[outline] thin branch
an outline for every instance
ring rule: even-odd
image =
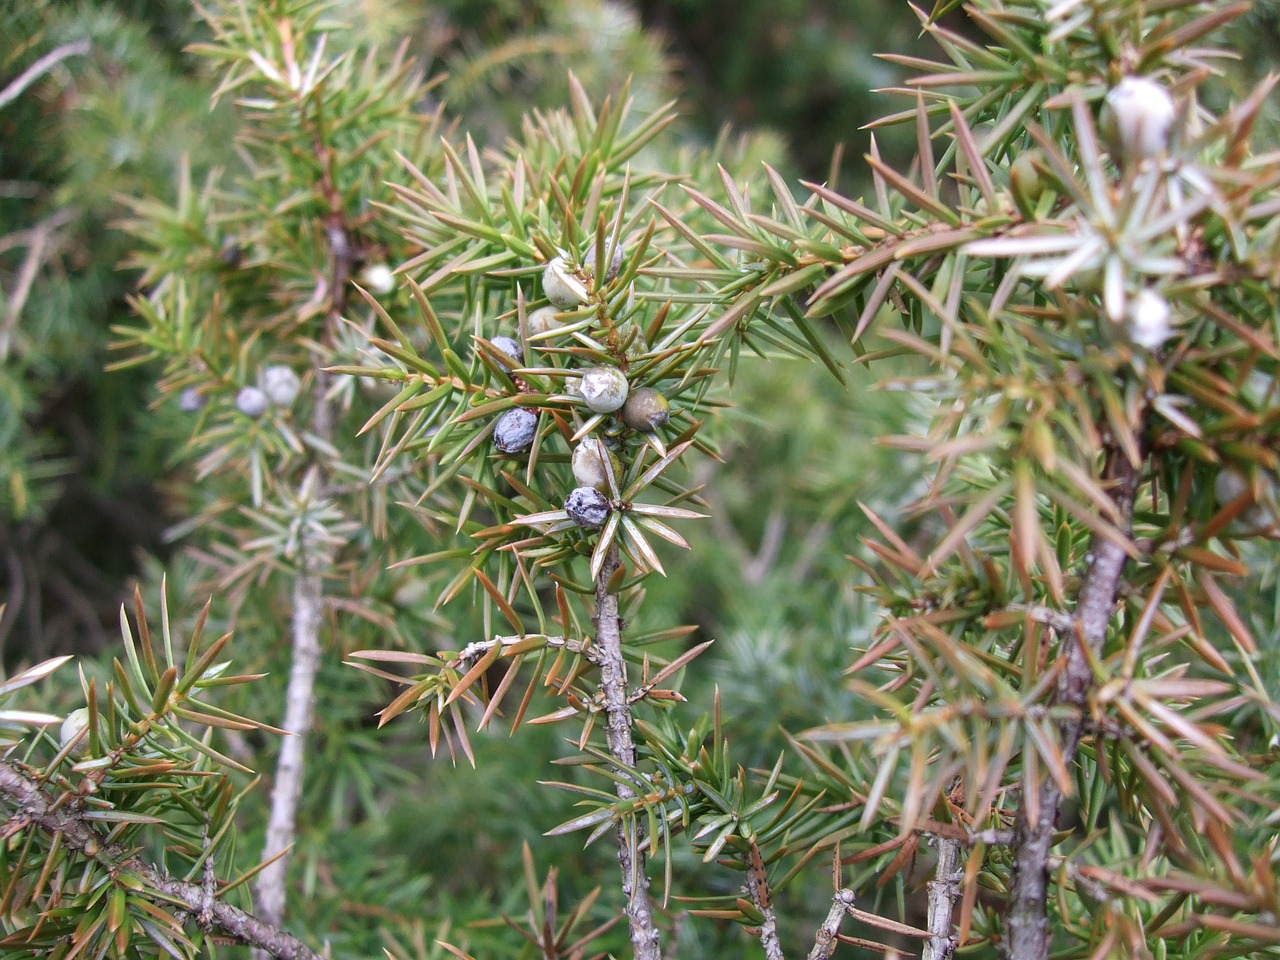
[[[610,755],[623,767],[632,769],[637,761],[632,733],[633,720],[627,694],[627,677],[621,642],[621,627],[617,595],[609,592],[608,583],[620,564],[616,546],[611,546],[601,567],[595,586],[596,604],[595,619],[600,669],[600,682],[606,713],[605,734]],[[620,819],[616,830],[617,856],[635,960],[661,960],[659,933],[653,919],[645,857],[639,828]],[[616,793],[621,800],[633,799],[637,794],[623,780],[616,783]]]
[[[7,241],[15,241],[15,246],[25,242],[27,253],[19,270],[13,288],[8,295],[4,314],[0,321],[0,363],[8,357],[13,331],[28,300],[35,281],[50,249],[53,245],[53,237],[58,230],[73,218],[75,211],[69,208],[57,212],[28,230],[0,239],[0,248],[4,247]]]
[[[853,908],[855,897],[852,890],[845,888],[837,891],[833,898],[831,907],[825,919],[816,934],[814,946],[807,956],[807,960],[829,960],[838,944],[839,930],[844,916]]]
[[[283,921],[286,897],[287,852],[294,842],[297,806],[303,784],[306,737],[311,725],[314,696],[314,683],[320,656],[319,636],[322,600],[321,577],[315,573],[300,573],[295,580],[292,617],[293,649],[283,728],[288,734],[282,740],[271,798],[271,807],[263,858],[271,861],[260,873],[256,883],[259,910],[270,923],[278,924]]]
[[[63,60],[73,56],[87,54],[91,48],[89,41],[84,40],[60,46],[41,57],[0,91],[0,108],[4,107],[17,98],[29,86]]]
[[[1095,534],[1092,538],[1072,624],[1074,637],[1055,698],[1056,705],[1075,707],[1075,718],[1062,723],[1058,730],[1064,765],[1070,766],[1075,759],[1084,728],[1084,709],[1094,680],[1089,661],[1100,650],[1114,613],[1127,554],[1122,544]],[[1051,936],[1047,912],[1049,854],[1063,797],[1053,777],[1046,777],[1040,787],[1033,816],[1027,796],[1022,797],[1015,828],[1014,865],[1009,903],[1005,923],[1008,960],[1047,960]],[[1120,529],[1127,536],[1131,534],[1133,510],[1141,477],[1139,468],[1131,463],[1118,442],[1112,442],[1108,450],[1104,475],[1121,518]],[[1141,450],[1142,418],[1133,431],[1133,440]]]
[[[540,634],[526,634],[522,636],[516,635],[497,635],[491,640],[474,641],[466,645],[458,654],[456,659],[459,664],[471,665],[499,644],[506,646],[529,640],[541,640],[549,647],[567,650],[572,653],[594,659],[594,648],[578,639]]]
[[[750,857],[744,888],[752,903],[765,919],[759,926],[759,935],[767,960],[784,960],[784,954],[777,930],[776,916],[772,904],[766,869],[758,847],[752,839],[750,846]]]
[[[306,740],[313,719],[314,686],[320,658],[320,632],[323,601],[323,570],[314,568],[314,559],[304,555],[294,585],[292,620],[293,649],[283,728],[287,733],[278,760],[263,861],[268,863],[257,879],[255,889],[265,915],[275,923],[283,922],[287,885],[288,853],[295,839],[297,806],[303,784]],[[319,340],[321,350],[331,345],[341,325],[355,256],[341,196],[332,177],[333,152],[325,146],[318,129],[313,129],[313,148],[322,173],[316,187],[329,208],[324,225],[330,253],[326,283],[329,301],[324,328]],[[334,412],[330,392],[332,377],[320,362],[315,380],[310,430],[325,443],[331,440],[334,432]],[[324,462],[320,459],[311,469],[320,471],[323,487]]]
[[[925,945],[921,960],[950,960],[958,943],[952,933],[954,907],[961,894],[957,878],[963,874],[959,867],[961,859],[961,844],[957,840],[935,836],[934,841],[937,854],[934,879],[928,883],[928,900],[927,923],[930,938]]]
[[[145,862],[124,848],[107,842],[106,836],[64,806],[57,808],[37,785],[9,761],[0,760],[0,793],[15,809],[11,822],[23,819],[50,834],[60,835],[64,845],[83,855],[93,857],[113,874],[126,871],[142,879],[148,889],[138,892],[161,905],[181,904],[197,925],[205,931],[229,937],[241,944],[248,945],[277,960],[322,960],[321,956],[296,938],[255,916],[219,900],[210,900],[204,887],[174,879],[165,871]]]

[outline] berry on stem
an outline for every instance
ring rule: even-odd
[[[1106,96],[1101,117],[1101,131],[1104,138],[1125,164],[1134,164],[1164,152],[1168,147],[1176,110],[1173,100],[1163,86],[1145,77],[1129,76],[1120,81]]]
[[[376,263],[366,266],[360,275],[361,282],[370,292],[380,296],[388,294],[394,291],[396,286],[396,281],[392,271],[385,263]]]
[[[272,404],[279,407],[291,407],[300,392],[301,383],[298,376],[289,366],[279,365],[274,365],[266,368],[263,375],[263,389]]]
[[[600,366],[589,369],[583,373],[579,390],[588,408],[597,413],[611,413],[621,408],[627,400],[629,386],[626,376],[616,367]]]
[[[198,411],[204,407],[208,399],[194,387],[187,387],[181,393],[179,399],[179,409],[185,413],[193,413]]]
[[[570,519],[579,526],[592,529],[599,528],[604,524],[612,510],[609,500],[599,491],[593,487],[581,486],[571,491],[565,501],[564,508]]]
[[[1142,289],[1131,301],[1128,312],[1128,335],[1134,343],[1150,351],[1155,351],[1173,335],[1170,306],[1166,300],[1152,289]]]
[[[526,323],[529,335],[543,334],[560,328],[563,324],[559,321],[557,308],[553,306],[544,306],[529,313],[526,318]]]
[[[575,448],[572,455],[571,465],[574,478],[579,485],[604,490],[609,487],[608,470],[612,470],[615,483],[621,483],[621,464],[617,456],[604,445],[598,438],[588,437]]]
[[[572,309],[586,302],[588,298],[587,290],[572,272],[570,266],[563,257],[557,256],[547,263],[543,273],[543,292],[551,303],[562,310]]]
[[[502,453],[514,453],[522,451],[531,445],[536,434],[538,417],[534,411],[523,408],[515,408],[504,413],[497,421],[494,432],[494,446]]]
[[[76,744],[71,751],[71,756],[82,757],[87,753],[89,741],[87,730],[89,723],[89,712],[87,708],[81,707],[69,713],[64,720],[60,729],[59,742],[60,748],[66,748],[73,740]]]
[[[523,347],[518,341],[510,337],[498,336],[490,341],[493,346],[512,361],[511,363],[502,363],[503,369],[509,371],[523,363],[524,357]]]
[[[650,434],[669,421],[670,411],[668,400],[657,390],[650,387],[644,387],[631,392],[623,405],[621,415],[624,422],[629,428]]]
[[[235,400],[235,406],[241,413],[253,419],[257,419],[267,412],[270,402],[266,393],[261,389],[255,386],[246,386],[239,391]]]

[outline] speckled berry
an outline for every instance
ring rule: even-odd
[[[1160,154],[1167,150],[1176,113],[1175,104],[1164,87],[1146,77],[1130,76],[1120,81],[1105,97],[1100,127],[1105,140],[1124,163],[1135,163]]]
[[[669,402],[657,389],[646,387],[631,392],[622,408],[621,415],[625,424],[632,429],[643,432],[653,432],[668,422],[670,417]]]
[[[276,406],[286,408],[292,406],[299,393],[301,385],[298,375],[288,366],[280,365],[275,365],[265,368],[263,375],[263,389],[271,403]]]
[[[543,272],[543,292],[551,303],[562,310],[572,309],[587,301],[589,295],[580,280],[573,274],[571,266],[563,258],[558,256],[549,261]]]
[[[65,748],[72,743],[76,744],[71,751],[72,756],[84,756],[88,750],[89,739],[86,731],[89,725],[89,710],[83,707],[70,712],[61,724],[59,739],[60,748]]]
[[[264,391],[255,386],[245,386],[236,395],[235,406],[241,413],[251,418],[257,419],[267,412],[270,402],[268,396]]]
[[[504,370],[510,370],[521,365],[524,358],[524,352],[520,343],[511,337],[497,336],[490,341],[494,347],[507,357],[511,362],[502,364]]]
[[[528,314],[526,318],[526,325],[530,336],[547,333],[553,330],[559,329],[563,325],[558,317],[558,309],[553,306],[544,306]]]
[[[564,504],[564,508],[570,519],[579,526],[592,529],[598,528],[605,523],[612,509],[609,500],[600,491],[588,486],[580,486],[570,492]]]
[[[589,369],[583,373],[579,389],[588,408],[597,413],[609,413],[620,409],[628,398],[628,382],[626,376],[616,367],[601,366]]]
[[[576,482],[581,486],[604,490],[609,488],[608,473],[605,462],[613,472],[614,482],[619,485],[622,481],[622,471],[621,464],[616,454],[610,451],[598,438],[588,437],[574,449],[571,462],[572,471]]]
[[[524,408],[515,408],[504,413],[497,421],[494,432],[494,447],[504,453],[514,453],[522,451],[531,445],[536,435],[538,417],[535,412]]]

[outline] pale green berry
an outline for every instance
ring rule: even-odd
[[[1131,76],[1123,79],[1106,95],[1100,124],[1103,137],[1124,163],[1131,164],[1159,155],[1167,150],[1176,113],[1175,104],[1164,87],[1145,77]]]
[[[89,723],[89,710],[83,707],[75,710],[68,714],[61,725],[59,738],[60,748],[65,748],[74,741],[76,745],[71,749],[71,755],[79,757],[84,756],[88,750],[89,741],[87,730]]]
[[[597,413],[611,413],[621,408],[626,401],[628,393],[628,382],[626,376],[616,367],[601,366],[589,369],[583,373],[579,389],[588,408]]]
[[[601,492],[592,487],[582,486],[571,491],[564,504],[564,508],[570,519],[579,526],[592,529],[601,527],[606,521],[612,509],[610,502]]]
[[[557,256],[547,263],[543,275],[543,292],[551,303],[562,310],[572,309],[586,302],[588,298],[587,290],[578,278],[574,276],[569,265],[563,257]]]
[[[1014,198],[1019,210],[1027,217],[1032,216],[1039,200],[1045,189],[1045,183],[1038,164],[1043,158],[1039,150],[1029,150],[1021,153],[1009,168],[1010,183]]]
[[[608,472],[605,462],[612,471],[615,484],[620,484],[622,480],[621,464],[616,454],[611,451],[597,438],[589,437],[575,448],[572,455],[571,466],[575,480],[579,485],[604,490],[609,487]]]
[[[644,387],[631,392],[622,408],[621,416],[627,426],[635,430],[648,433],[653,432],[668,422],[670,417],[669,401],[657,390],[650,387]]]
[[[546,333],[558,329],[563,325],[559,319],[557,308],[552,306],[544,306],[528,314],[526,318],[526,324],[530,336]]]

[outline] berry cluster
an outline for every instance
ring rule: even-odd
[[[625,371],[628,359],[621,353],[616,365],[599,363],[565,374],[564,395],[573,398],[592,415],[602,415],[600,423],[579,441],[572,451],[571,466],[576,486],[564,502],[565,513],[581,528],[600,528],[613,508],[608,493],[617,496],[624,470],[620,455],[626,454],[630,434],[654,434],[670,420],[670,405],[665,395],[654,386],[633,387]],[[542,288],[548,303],[525,315],[527,334],[541,341],[553,339],[558,330],[572,336],[572,317],[565,317],[588,303],[619,276],[624,258],[620,244],[611,248],[601,283],[595,283],[596,249],[582,264],[575,264],[564,253],[549,260],[542,273]],[[517,454],[529,448],[537,437],[540,417],[536,410],[521,406],[502,413],[495,421],[492,446],[501,454]],[[527,354],[521,342],[508,336],[496,336],[489,343],[499,353],[495,361],[505,374],[518,374]],[[518,375],[512,381],[521,389]]]

